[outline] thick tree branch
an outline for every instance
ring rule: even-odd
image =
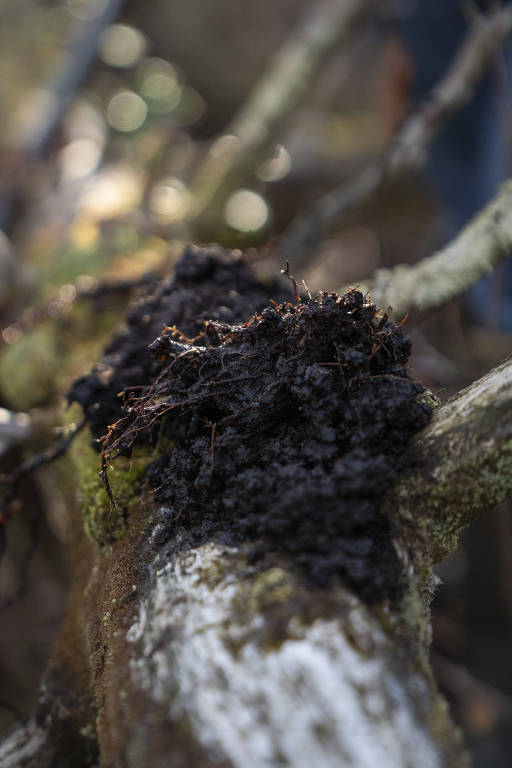
[[[429,674],[421,670],[422,645],[416,641],[422,629],[415,625],[413,639],[403,619],[389,615],[385,622],[342,587],[313,592],[300,585],[285,567],[273,567],[259,573],[247,568],[242,551],[211,543],[172,558],[163,568],[159,558],[147,567],[148,580],[140,591],[136,611],[126,632],[113,644],[114,627],[107,626],[103,641],[112,651],[111,662],[102,672],[101,686],[106,693],[100,709],[100,747],[105,763],[134,766],[158,763],[162,749],[171,750],[177,765],[274,766],[285,764],[306,768],[316,764],[328,768],[336,766],[398,768],[420,764],[426,768],[460,768],[467,765],[457,732],[450,726]],[[122,724],[119,720],[118,701],[120,688],[124,691]],[[143,715],[149,709],[153,714],[151,723]],[[178,736],[170,748],[169,732]]]
[[[383,182],[405,171],[418,169],[423,166],[430,143],[450,116],[471,99],[476,87],[502,43],[512,33],[512,7],[508,5],[485,17],[478,16],[447,72],[428,97],[403,124],[379,160],[366,168],[354,179],[342,184],[323,196],[304,214],[298,216],[292,223],[282,239],[281,248],[284,258],[290,259],[295,267],[300,264],[333,222],[365,200],[378,189]]]
[[[401,479],[393,495],[399,516],[408,529],[412,525],[420,535],[406,535],[423,561],[432,564],[456,548],[460,531],[492,506],[503,502],[512,491],[512,358],[481,378],[437,410],[431,423],[415,438],[411,454],[414,458],[414,468]]]
[[[377,270],[367,284],[373,300],[381,307],[392,306],[395,317],[402,317],[408,313],[413,319],[425,312],[438,308],[465,291],[496,266],[501,261],[510,255],[512,248],[512,179],[503,184],[495,197],[460,233],[447,247],[413,265],[399,265],[389,269]]]
[[[324,58],[351,30],[353,26],[377,6],[377,0],[321,0],[306,15],[270,62],[266,70],[251,92],[246,102],[232,120],[220,142],[213,144],[191,185],[193,203],[190,213],[191,218],[199,216],[210,204],[233,173],[248,162],[255,164],[259,161],[261,151],[271,143],[284,119],[288,116],[307,91]]]

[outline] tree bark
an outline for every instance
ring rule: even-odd
[[[7,766],[65,765],[70,753],[61,754],[62,732],[70,729],[93,756],[96,738],[102,766],[311,766],[397,767],[404,766],[463,766],[467,764],[460,738],[435,687],[428,662],[430,565],[455,546],[457,531],[511,491],[512,362],[507,362],[440,408],[429,426],[418,435],[409,452],[414,465],[399,481],[390,500],[396,520],[396,544],[407,571],[408,587],[400,604],[369,607],[342,585],[318,591],[307,587],[293,575],[284,556],[263,571],[247,563],[246,550],[212,542],[191,550],[170,553],[159,544],[160,509],[142,499],[131,519],[129,535],[106,552],[95,549],[82,538],[75,555],[83,562],[72,596],[69,613],[45,686],[45,712],[9,738],[0,754]],[[79,726],[72,708],[75,695],[69,681],[74,681],[84,700]],[[88,678],[91,692],[89,704],[84,696]]]

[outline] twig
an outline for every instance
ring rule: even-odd
[[[0,558],[6,553],[6,533],[5,528],[9,513],[9,506],[14,498],[18,486],[21,480],[40,466],[51,462],[64,455],[77,435],[86,425],[86,418],[66,436],[42,452],[36,454],[21,464],[12,475],[5,477],[0,475],[0,484],[6,485],[6,489],[0,499]],[[7,597],[0,600],[0,611],[9,608],[24,596],[28,581],[29,567],[38,545],[39,537],[39,517],[31,504],[28,511],[29,532],[28,542],[20,562],[18,584],[13,592]]]
[[[305,16],[271,61],[266,70],[249,95],[247,100],[226,129],[223,143],[214,142],[191,184],[192,200],[191,219],[200,216],[224,187],[228,179],[232,179],[244,165],[249,164],[253,167],[259,160],[262,151],[272,143],[280,126],[308,90],[312,80],[326,56],[351,30],[355,24],[370,14],[380,3],[376,0],[321,0]]]
[[[93,279],[90,285],[81,285],[79,280],[74,284],[70,284],[72,297],[64,301],[59,298],[64,285],[54,291],[51,298],[39,306],[26,308],[17,318],[11,319],[1,330],[11,327],[23,332],[29,331],[50,316],[55,319],[66,315],[70,308],[80,301],[86,299],[96,300],[115,295],[122,296],[137,288],[141,288],[154,282],[157,278],[157,271],[150,271],[133,279],[106,280],[97,281]],[[0,332],[0,346],[6,343],[4,338]]]
[[[290,266],[289,261],[286,261],[286,267],[281,270],[281,274],[287,277],[292,283],[294,291],[294,295],[297,304],[300,304],[300,297],[296,280],[292,274],[291,276],[290,270]]]
[[[478,17],[442,79],[418,108],[405,121],[379,159],[367,167],[354,179],[342,184],[323,196],[313,204],[310,210],[294,219],[278,246],[280,256],[292,259],[295,266],[302,264],[305,256],[316,244],[336,219],[347,213],[374,193],[385,180],[397,176],[405,170],[415,170],[423,166],[430,143],[450,116],[471,99],[478,84],[500,46],[512,32],[512,7],[508,5],[484,17]]]
[[[43,464],[50,463],[64,455],[77,435],[86,425],[86,418],[79,422],[67,436],[59,440],[43,451],[32,456],[24,462],[9,476],[0,476],[0,483],[6,485],[6,489],[0,499],[0,527],[4,524],[8,515],[8,506],[13,499],[17,488],[22,479]]]
[[[392,305],[395,317],[407,314],[414,320],[424,313],[440,307],[469,288],[510,254],[512,247],[512,180],[507,180],[494,198],[459,234],[447,247],[413,265],[398,265],[393,268],[377,270],[366,284],[372,295],[373,301],[379,306]]]

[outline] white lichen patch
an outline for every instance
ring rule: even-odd
[[[428,699],[426,681],[404,669],[400,677],[394,672],[391,645],[375,619],[357,600],[345,620],[317,620],[270,650],[258,641],[258,632],[266,618],[261,612],[242,624],[233,605],[247,587],[224,562],[226,548],[210,544],[181,557],[155,573],[150,595],[139,604],[138,618],[128,632],[127,641],[134,643],[130,671],[133,683],[154,701],[167,708],[170,720],[186,719],[196,738],[215,758],[226,759],[239,768],[269,768],[275,766],[338,768],[408,768],[412,766],[435,768],[444,764],[429,734],[416,717],[416,702]],[[371,637],[370,644],[357,643],[357,637]]]

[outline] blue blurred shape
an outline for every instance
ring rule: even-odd
[[[426,172],[427,177],[437,192],[446,211],[447,236],[451,238],[484,206],[495,193],[499,184],[509,173],[509,150],[507,138],[507,111],[509,107],[512,52],[509,44],[502,53],[498,52],[496,63],[482,80],[471,102],[460,110],[449,120],[431,146]],[[397,23],[398,30],[414,61],[413,103],[421,102],[442,77],[468,30],[468,19],[464,16],[461,0],[417,0]],[[512,262],[510,257],[502,268],[480,281],[465,297],[468,314],[473,322],[498,327],[502,330],[512,331]],[[481,0],[475,3],[483,13],[490,9],[491,3]]]

